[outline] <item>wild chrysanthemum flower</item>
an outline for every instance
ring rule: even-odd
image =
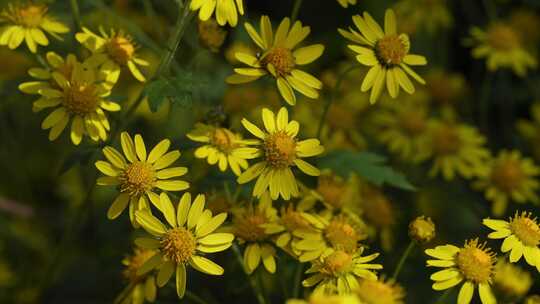
[[[508,299],[520,299],[526,295],[533,283],[533,279],[530,273],[521,269],[519,266],[507,262],[503,260],[499,260],[495,267],[495,275],[493,279],[493,287]]]
[[[356,5],[357,1],[358,0],[337,0],[340,5],[345,8],[346,8],[350,5]]]
[[[227,218],[227,214],[223,213],[213,216],[209,210],[204,208],[205,204],[205,199],[203,195],[197,195],[192,204],[190,193],[184,193],[176,209],[166,194],[161,192],[160,198],[161,210],[166,220],[165,224],[155,217],[147,210],[140,210],[136,212],[137,222],[154,237],[136,239],[135,243],[140,247],[159,251],[152,257],[137,271],[137,275],[142,275],[154,269],[159,269],[156,282],[159,287],[163,287],[176,272],[176,288],[179,299],[184,296],[186,288],[186,266],[189,265],[196,270],[209,275],[221,275],[225,272],[222,267],[202,255],[223,251],[230,247],[234,238],[233,234],[215,232]]]
[[[498,156],[489,162],[488,171],[480,177],[480,179],[473,184],[474,187],[485,192],[486,199],[493,202],[492,213],[497,216],[502,216],[505,212],[509,201],[514,201],[518,203],[535,202],[539,200],[536,192],[540,186],[539,182],[536,178],[540,173],[540,168],[535,165],[532,159],[522,157],[521,153],[516,150],[509,151],[503,150],[499,152]]]
[[[199,19],[203,21],[207,21],[212,15],[215,10],[215,16],[217,21],[219,25],[223,26],[227,23],[234,28],[237,24],[238,20],[238,14],[244,15],[243,0],[192,0],[189,8],[193,11],[199,11]]]
[[[505,253],[510,251],[509,259],[511,263],[517,262],[523,256],[528,264],[535,267],[540,273],[540,227],[536,218],[532,218],[532,213],[522,212],[521,214],[517,213],[507,221],[491,219],[484,219],[483,224],[491,229],[496,230],[487,236],[493,239],[504,239],[501,248],[501,252]]]
[[[401,0],[393,6],[398,17],[402,18],[405,22],[409,31],[405,31],[410,34],[418,32],[423,30],[430,34],[434,34],[440,30],[444,30],[449,28],[452,26],[453,22],[452,14],[448,7],[446,0]]]
[[[362,256],[363,250],[360,249],[351,253],[340,250],[335,250],[329,249],[320,258],[312,262],[311,266],[305,273],[311,275],[301,283],[305,287],[309,287],[316,286],[315,290],[330,294],[349,294],[358,287],[358,278],[377,280],[377,275],[373,270],[382,269],[382,265],[369,263],[378,257],[378,252],[367,256]]]
[[[124,278],[129,282],[129,286],[123,292],[127,290],[131,290],[129,294],[126,298],[127,302],[123,302],[121,303],[141,304],[147,301],[152,303],[155,301],[157,292],[155,275],[148,273],[141,275],[136,274],[142,266],[152,257],[156,254],[156,250],[142,249],[136,248],[133,254],[128,256],[122,260],[123,265],[127,267],[123,271]]]
[[[426,78],[427,83],[426,88],[430,96],[432,101],[434,101],[434,105],[441,107],[450,106],[456,106],[459,101],[466,95],[467,88],[466,81],[463,75],[458,73],[450,73],[440,69],[434,69],[427,73]]]
[[[346,213],[350,212],[355,213],[359,213],[359,204],[358,185],[355,176],[351,175],[346,179],[336,174],[329,169],[325,169],[317,179],[317,187],[314,189],[309,191],[302,200],[307,201],[319,201],[328,209]]]
[[[540,102],[536,101],[530,107],[529,112],[532,120],[523,119],[519,119],[516,125],[516,127],[521,136],[526,140],[530,147],[535,158],[540,160]]]
[[[226,78],[229,84],[240,84],[254,81],[270,73],[275,78],[279,92],[288,104],[296,105],[296,96],[293,89],[310,98],[315,99],[319,98],[319,91],[322,87],[322,83],[315,77],[297,68],[297,66],[305,65],[314,61],[322,55],[324,47],[321,43],[295,49],[310,33],[310,26],[302,26],[301,21],[296,21],[291,27],[289,18],[283,19],[275,33],[274,33],[268,16],[262,16],[260,23],[260,34],[247,22],[245,27],[250,37],[260,49],[258,55],[246,53],[236,53],[236,59],[250,67],[233,69],[237,73]]]
[[[69,54],[65,60],[55,53],[51,52],[46,54],[47,61],[51,67],[51,71],[41,68],[33,68],[28,71],[29,75],[37,79],[36,81],[22,83],[18,88],[24,93],[41,95],[39,99],[34,102],[32,111],[37,112],[47,108],[55,108],[42,122],[41,129],[50,129],[49,140],[57,139],[71,121],[71,130],[70,135],[72,142],[76,145],[80,144],[84,135],[88,135],[93,141],[106,140],[110,125],[105,111],[115,112],[120,110],[120,105],[105,99],[111,93],[109,88],[102,83],[97,70],[88,67],[78,61],[74,55]]]
[[[0,24],[5,24],[0,29],[0,45],[6,45],[11,49],[15,49],[24,41],[32,53],[36,53],[38,45],[46,46],[50,43],[44,32],[60,40],[62,38],[57,34],[63,34],[69,32],[69,28],[64,24],[56,20],[48,14],[48,7],[44,4],[29,2],[24,3],[9,3],[7,7],[0,12]]]
[[[436,228],[433,222],[430,217],[420,216],[409,223],[408,229],[409,231],[409,237],[413,240],[419,243],[426,243],[430,241],[435,237],[436,233]]]
[[[379,278],[378,280],[360,279],[357,288],[353,290],[360,301],[361,304],[404,304],[405,292],[401,286],[392,280],[386,280]]]
[[[245,158],[243,158],[241,154],[237,153],[238,149],[244,148],[249,141],[243,140],[240,134],[234,133],[230,129],[197,123],[192,131],[185,135],[190,139],[197,142],[205,143],[205,145],[197,148],[194,153],[195,157],[203,159],[206,158],[209,164],[212,165],[218,164],[219,169],[223,172],[230,166],[235,175],[240,175],[242,170],[244,170],[248,167],[248,163]]]
[[[245,243],[243,259],[245,268],[249,274],[257,269],[261,262],[266,270],[271,273],[275,273],[276,269],[276,264],[275,257],[276,253],[274,247],[271,242],[271,235],[266,232],[264,226],[269,223],[275,222],[277,216],[277,212],[272,206],[272,201],[268,194],[264,194],[256,206],[251,205],[245,206],[233,211],[233,222],[232,231],[241,244]]]
[[[264,158],[261,161],[251,166],[238,177],[237,182],[243,184],[258,178],[253,190],[253,196],[260,197],[268,188],[272,199],[276,200],[279,196],[286,200],[299,195],[297,182],[290,167],[295,166],[305,173],[312,176],[317,176],[321,173],[317,168],[301,159],[321,154],[324,150],[318,139],[309,139],[301,141],[296,139],[299,129],[299,124],[296,120],[289,121],[287,108],[282,107],[276,116],[272,111],[266,108],[262,109],[262,117],[266,132],[264,132],[246,119],[242,119],[243,126],[260,140],[256,142],[257,147],[252,147],[239,149],[238,156],[245,158]]]
[[[291,251],[297,256],[300,252],[294,250],[294,246],[289,246],[298,239],[294,236],[294,231],[300,230],[309,231],[312,229],[311,224],[302,215],[305,211],[300,204],[295,207],[293,204],[289,204],[280,208],[279,216],[274,219],[274,221],[263,225],[262,226],[267,234],[271,234],[275,238],[275,242],[277,246],[287,251]]]
[[[482,304],[495,304],[496,300],[492,292],[490,285],[493,279],[496,256],[485,244],[479,243],[478,239],[466,241],[464,246],[461,248],[451,245],[438,246],[433,249],[427,249],[424,253],[436,259],[427,260],[427,266],[445,268],[447,269],[438,271],[430,276],[434,283],[431,287],[435,290],[444,290],[455,286],[463,282],[458,295],[457,304],[470,304],[476,287],[477,286]]]
[[[489,71],[495,71],[501,68],[511,68],[515,74],[522,77],[526,75],[527,69],[536,68],[537,64],[536,60],[523,45],[520,35],[508,24],[500,22],[489,25],[486,31],[474,26],[470,32],[474,46],[472,52],[472,56],[477,59],[486,58],[486,64]]]
[[[394,13],[391,9],[387,9],[385,15],[385,24],[384,31],[368,13],[364,12],[363,17],[359,15],[353,16],[353,21],[360,32],[350,27],[348,32],[342,29],[338,29],[339,33],[346,38],[361,45],[349,45],[348,47],[358,54],[355,59],[362,64],[370,67],[361,85],[361,91],[365,92],[371,89],[370,102],[375,103],[380,96],[385,85],[391,98],[396,98],[399,94],[400,88],[410,94],[414,93],[415,89],[407,74],[422,84],[426,82],[408,66],[411,65],[426,65],[427,61],[425,57],[419,55],[409,54],[410,44],[409,37],[405,34],[397,34],[396,18]]]
[[[111,29],[110,34],[106,33],[104,29],[100,28],[100,35],[94,33],[86,28],[82,28],[83,32],[79,32],[75,36],[80,43],[93,54],[86,60],[87,64],[94,67],[100,67],[100,69],[106,76],[106,80],[109,85],[114,85],[118,80],[122,67],[127,67],[133,76],[139,81],[144,82],[146,79],[137,66],[149,66],[149,62],[139,57],[137,53],[138,46],[134,41],[132,37],[122,31],[116,31]]]
[[[189,183],[175,178],[185,175],[189,169],[182,167],[170,167],[180,156],[180,152],[176,150],[168,152],[171,142],[167,138],[161,141],[148,154],[142,136],[138,134],[133,138],[126,132],[121,132],[121,144],[124,155],[112,147],[108,146],[102,149],[107,161],[97,161],[94,166],[106,176],[97,179],[97,185],[117,186],[120,192],[108,210],[107,215],[109,219],[116,219],[129,204],[129,214],[131,222],[135,225],[135,211],[140,210],[150,210],[148,199],[157,209],[161,210],[160,196],[155,192],[158,188],[162,191],[181,191],[189,188]]]
[[[298,253],[298,259],[302,262],[311,261],[320,257],[330,249],[339,250],[350,253],[356,252],[361,246],[359,242],[367,237],[363,223],[344,215],[333,216],[328,212],[321,215],[307,212],[302,215],[309,223],[310,227],[297,229],[292,234],[299,239],[293,244],[293,250]]]
[[[226,30],[219,26],[215,19],[210,19],[206,21],[199,21],[197,29],[198,29],[199,41],[211,51],[217,53],[225,41],[227,34]]]
[[[426,148],[428,137],[428,115],[429,109],[425,103],[412,96],[408,98],[403,98],[402,102],[388,104],[373,114],[372,118],[375,129],[375,136],[377,140],[386,145],[389,150],[405,161],[409,161],[413,163],[418,163],[429,157],[429,152]]]
[[[321,304],[325,303],[338,304],[362,304],[354,294],[341,295],[329,294],[319,291],[315,292],[312,292],[306,300],[294,299],[290,299],[286,301],[286,304]]]
[[[471,178],[485,173],[487,169],[487,165],[490,155],[489,151],[484,146],[486,140],[474,127],[464,124],[435,120],[431,120],[428,125],[428,131],[429,137],[428,144],[433,162],[429,175],[434,176],[441,174],[445,180],[452,180],[456,175],[460,175],[466,178]]]

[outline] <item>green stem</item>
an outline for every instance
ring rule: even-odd
[[[135,287],[137,285],[133,283],[130,283],[115,299],[113,303],[116,304],[122,304],[129,296]]]
[[[294,3],[291,15],[291,23],[294,23],[297,19],[299,11],[303,1],[301,0],[295,0]]]
[[[301,284],[301,280],[303,271],[303,264],[299,262],[295,270],[293,284],[292,298],[298,298],[299,296]]]
[[[266,304],[266,301],[258,285],[257,280],[250,275],[244,265],[243,257],[237,244],[233,243],[232,247],[238,263],[244,271],[244,272],[248,278],[250,284],[259,304]]]
[[[361,67],[357,65],[352,65],[345,70],[339,75],[334,88],[330,95],[330,97],[328,101],[325,105],[325,107],[321,116],[318,127],[316,136],[319,140],[320,139],[325,120],[330,108],[330,107],[334,101],[338,93],[342,83],[345,78],[346,75],[351,71],[357,68]]]
[[[409,244],[402,255],[394,272],[391,278],[393,281],[397,280],[397,278],[406,260],[410,254],[415,245],[414,241],[411,240]]]
[[[206,301],[195,294],[187,290],[186,289],[185,295],[187,299],[189,299],[194,302],[200,304],[209,304]]]
[[[81,20],[80,11],[78,4],[78,0],[70,0],[71,8],[71,9],[75,23],[77,30],[79,30],[82,28],[82,24]]]

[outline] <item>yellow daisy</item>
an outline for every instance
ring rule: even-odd
[[[305,228],[300,228],[294,231],[293,235],[299,239],[292,244],[294,251],[298,253],[298,259],[302,262],[311,261],[317,259],[330,249],[339,250],[350,253],[357,251],[362,246],[359,242],[367,237],[363,223],[352,219],[345,215],[338,215],[334,216],[329,212],[324,212],[321,214],[309,213],[305,212],[302,217],[312,226]]]
[[[204,209],[205,203],[204,195],[198,195],[191,203],[191,196],[188,192],[183,194],[176,209],[165,193],[161,193],[160,198],[162,212],[166,220],[165,224],[154,216],[147,210],[140,210],[136,212],[137,222],[153,237],[136,238],[135,243],[140,247],[159,251],[148,260],[136,273],[142,275],[154,269],[158,270],[156,281],[157,286],[161,287],[165,286],[175,272],[176,276],[176,290],[179,298],[183,298],[186,290],[186,268],[188,264],[194,269],[200,272],[211,275],[221,275],[225,272],[223,268],[202,255],[224,251],[230,247],[234,238],[234,234],[214,232],[227,219],[227,214],[223,213],[213,216],[211,211]]]
[[[473,27],[470,32],[472,41],[475,46],[472,51],[472,56],[477,59],[486,58],[486,64],[489,71],[495,71],[501,68],[511,68],[515,74],[522,77],[526,75],[527,69],[536,68],[537,64],[536,60],[524,46],[520,36],[510,25],[502,22],[490,24],[485,31],[477,27]]]
[[[318,201],[322,203],[327,209],[346,213],[360,213],[359,206],[360,199],[358,192],[358,184],[356,176],[351,175],[346,179],[336,174],[329,169],[324,169],[318,177],[317,180],[317,187],[314,189],[309,189],[305,196],[301,199],[305,205],[308,201],[311,206]]]
[[[135,44],[132,37],[122,31],[116,31],[111,28],[110,35],[100,28],[100,35],[94,33],[86,28],[82,28],[83,32],[76,33],[75,37],[83,46],[93,53],[86,61],[87,64],[94,67],[100,67],[100,69],[106,76],[106,80],[110,85],[114,85],[118,80],[122,67],[127,67],[133,76],[140,82],[144,82],[146,79],[137,66],[148,66],[149,62],[139,57],[137,53],[138,45]]]
[[[53,52],[48,52],[46,58],[52,69],[33,68],[28,71],[29,75],[37,79],[36,81],[22,83],[18,88],[23,92],[29,94],[37,94],[41,97],[33,103],[33,111],[37,112],[47,108],[55,108],[45,119],[41,124],[42,129],[50,129],[49,140],[53,141],[58,138],[71,120],[71,141],[76,145],[80,144],[84,135],[88,135],[93,141],[106,140],[110,125],[105,111],[115,112],[121,109],[120,105],[104,99],[111,94],[110,88],[104,85],[99,77],[99,73],[95,69],[87,68],[84,64],[79,62],[74,55],[70,54],[65,60]]]
[[[124,297],[126,301],[121,303],[141,304],[147,301],[153,303],[155,300],[157,291],[155,279],[155,275],[148,273],[144,275],[138,275],[137,272],[151,257],[155,255],[156,251],[154,250],[136,248],[133,254],[122,260],[123,265],[126,267],[123,272],[124,278],[129,282],[129,286],[124,289],[118,297],[124,296],[124,293],[129,292],[129,295]]]
[[[539,201],[538,196],[536,193],[540,185],[536,178],[540,173],[540,168],[535,165],[532,159],[522,157],[521,153],[516,150],[509,151],[501,150],[497,157],[491,160],[488,165],[489,169],[472,185],[477,189],[484,191],[486,199],[493,202],[492,211],[495,216],[502,216],[505,212],[509,201],[514,201],[518,203],[535,202]]]
[[[120,192],[108,210],[107,217],[112,220],[119,216],[129,204],[129,214],[131,222],[135,225],[135,211],[140,210],[150,210],[148,199],[157,209],[161,210],[160,196],[154,192],[158,189],[164,192],[169,191],[181,191],[189,188],[189,182],[172,178],[183,176],[187,173],[188,169],[184,167],[170,167],[180,156],[180,152],[176,150],[168,152],[171,142],[167,138],[161,141],[148,154],[142,136],[138,134],[133,138],[126,132],[121,132],[121,144],[125,157],[113,147],[107,146],[102,151],[108,161],[97,161],[94,166],[105,175],[97,180],[97,185],[112,186],[117,186]]]
[[[295,299],[291,299],[287,300],[285,304],[321,304],[325,303],[338,304],[362,304],[354,294],[340,295],[330,295],[320,291],[312,292],[306,300]]]
[[[379,257],[378,252],[367,256],[362,256],[363,250],[361,249],[351,253],[340,250],[333,250],[329,249],[320,258],[312,262],[311,266],[305,273],[311,275],[302,282],[303,287],[309,287],[316,286],[315,290],[329,294],[349,294],[359,286],[358,278],[373,280],[377,280],[377,275],[373,270],[382,269],[382,265],[368,263]]]
[[[496,265],[495,270],[495,275],[493,281],[493,287],[507,298],[517,300],[523,298],[529,291],[533,283],[533,279],[530,273],[522,269],[518,266],[507,262],[503,260],[499,260]]]
[[[276,262],[275,257],[276,253],[271,241],[271,235],[265,231],[265,225],[276,221],[277,217],[277,210],[272,207],[272,201],[266,192],[261,198],[258,204],[254,206],[251,204],[244,206],[233,211],[233,221],[232,232],[237,238],[240,244],[245,244],[243,259],[245,268],[249,274],[256,270],[261,263],[269,273],[275,273],[276,269]]]
[[[380,278],[378,280],[360,279],[358,286],[354,291],[360,301],[361,304],[404,304],[405,292],[401,286],[392,280],[384,280]]]
[[[397,216],[397,212],[398,208],[395,208],[387,195],[385,195],[381,188],[377,187],[366,182],[362,182],[360,185],[360,190],[359,194],[360,198],[362,215],[366,222],[369,236],[372,239],[379,238],[383,250],[390,251],[393,246],[395,235],[393,229],[398,221]]]
[[[455,106],[464,98],[468,89],[465,78],[462,74],[456,73],[450,73],[440,69],[432,69],[426,76],[427,83],[426,88],[431,98],[435,105],[440,107]]]
[[[346,8],[350,5],[355,5],[357,4],[357,0],[337,0],[340,5],[345,8]]]
[[[325,47],[321,44],[315,44],[295,49],[310,33],[310,26],[302,26],[302,22],[296,21],[291,27],[289,18],[284,18],[274,34],[269,16],[262,16],[260,23],[260,35],[251,24],[245,22],[245,27],[250,37],[260,49],[260,53],[236,53],[236,59],[250,67],[233,69],[236,74],[229,76],[226,81],[230,84],[240,84],[254,81],[268,74],[275,78],[279,92],[288,104],[296,105],[296,96],[293,89],[310,98],[315,99],[319,98],[319,91],[322,87],[322,83],[315,77],[297,68],[299,66],[311,63],[322,55]]]
[[[540,273],[540,227],[536,218],[532,218],[532,214],[527,212],[522,212],[521,214],[517,213],[507,221],[491,219],[484,219],[483,224],[491,229],[496,230],[487,236],[493,239],[504,239],[500,250],[505,253],[510,251],[509,259],[512,264],[518,261],[523,257],[528,264],[535,267]]]
[[[69,32],[69,28],[64,24],[58,21],[47,13],[48,9],[47,5],[30,2],[24,3],[9,3],[7,7],[0,12],[0,24],[4,24],[0,29],[0,45],[6,45],[11,49],[15,49],[24,41],[32,53],[36,53],[38,45],[46,46],[50,43],[44,32],[60,40],[62,38],[57,34],[63,34]]]
[[[425,57],[419,55],[409,54],[410,44],[409,37],[405,34],[397,34],[396,18],[393,10],[387,9],[385,15],[385,22],[384,31],[368,13],[364,12],[363,17],[359,15],[353,16],[353,21],[360,32],[352,28],[347,31],[338,28],[339,33],[346,38],[361,45],[349,45],[348,47],[357,54],[356,58],[358,62],[370,68],[363,81],[361,87],[361,91],[365,92],[371,89],[370,102],[375,103],[379,98],[385,85],[391,98],[396,98],[399,94],[400,88],[410,94],[414,93],[415,89],[407,74],[423,85],[426,82],[408,66],[426,65],[427,61]]]
[[[407,33],[411,34],[424,31],[430,34],[434,34],[440,30],[444,30],[450,28],[453,24],[453,19],[452,14],[447,5],[448,0],[402,0],[397,2],[394,6],[397,16],[405,20],[406,28],[408,29]]]
[[[288,121],[288,110],[283,106],[276,116],[272,111],[266,108],[262,109],[262,117],[266,131],[264,132],[246,119],[242,119],[243,126],[259,139],[256,143],[257,147],[253,147],[238,149],[238,156],[245,158],[264,158],[259,162],[253,165],[241,174],[236,181],[240,184],[244,184],[258,177],[253,190],[253,196],[260,197],[268,188],[272,199],[276,200],[279,196],[286,200],[299,195],[297,182],[290,167],[295,166],[305,173],[312,176],[317,176],[321,173],[317,168],[301,159],[321,154],[324,150],[318,139],[309,139],[298,142],[296,138],[299,130],[299,124],[296,120]]]
[[[516,125],[517,130],[520,134],[526,141],[530,147],[535,158],[540,160],[540,102],[536,101],[530,107],[529,112],[532,120],[523,119],[519,119]]]
[[[219,25],[223,26],[227,23],[234,28],[237,24],[238,20],[238,14],[243,15],[244,13],[243,0],[192,0],[189,8],[193,11],[199,11],[199,19],[203,21],[207,21],[212,15],[215,10],[215,16],[217,21]]]
[[[227,36],[227,31],[218,25],[215,19],[210,19],[206,21],[199,21],[197,26],[199,39],[200,43],[211,51],[211,52],[218,53],[225,40]]]
[[[239,149],[246,146],[249,141],[243,140],[240,134],[234,133],[228,129],[199,123],[197,123],[192,131],[185,135],[190,139],[197,142],[205,143],[205,145],[197,148],[194,153],[196,158],[205,159],[205,157],[210,165],[218,164],[219,169],[223,172],[230,166],[232,171],[238,176],[244,170],[248,167],[248,163],[245,158],[235,152]]]
[[[485,173],[487,169],[487,163],[490,157],[490,153],[484,146],[486,140],[474,127],[464,124],[442,121],[433,119],[428,124],[428,144],[433,164],[429,173],[431,177],[441,174],[445,180],[452,180],[456,175],[460,175],[466,178],[471,178]]]
[[[438,246],[433,249],[424,250],[426,254],[436,259],[427,260],[427,266],[433,267],[446,268],[433,274],[429,277],[435,282],[431,287],[435,290],[444,290],[455,286],[463,282],[458,295],[457,304],[470,304],[477,286],[482,304],[495,304],[496,300],[491,289],[490,284],[492,283],[496,258],[495,254],[483,244],[479,243],[477,239],[466,241],[464,246],[461,248],[451,245]]]

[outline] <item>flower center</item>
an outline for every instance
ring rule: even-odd
[[[169,229],[161,241],[161,250],[165,258],[166,258],[178,264],[188,262],[195,252],[196,246],[196,242],[195,238],[191,232],[181,227]]]
[[[343,180],[333,174],[324,174],[318,177],[317,192],[322,196],[326,203],[336,208],[341,208],[343,204],[342,199],[341,199],[344,193],[345,184]]]
[[[124,277],[133,283],[140,281],[141,277],[137,275],[137,272],[145,262],[156,253],[152,250],[140,249],[136,249],[134,255],[128,257],[124,262],[127,266],[123,272]]]
[[[96,87],[91,84],[80,84],[72,83],[72,85],[64,90],[63,104],[70,113],[74,115],[85,115],[91,113],[95,111],[98,105],[98,97],[96,93]]]
[[[407,134],[413,136],[421,134],[425,130],[426,124],[425,116],[424,112],[415,109],[414,111],[402,111],[399,115],[399,121],[401,126]]]
[[[120,192],[127,192],[131,196],[138,196],[153,188],[156,178],[155,171],[151,165],[145,162],[137,161],[128,166],[125,170],[120,177],[122,182],[120,186]]]
[[[499,50],[506,51],[516,48],[520,46],[520,40],[518,34],[509,26],[502,24],[497,24],[490,27],[488,31],[488,43],[494,48]]]
[[[109,40],[106,47],[108,54],[119,64],[126,64],[133,56],[135,52],[135,47],[132,42],[128,38],[121,36],[117,36],[110,39]]]
[[[324,259],[322,267],[321,272],[332,275],[336,275],[345,272],[347,272],[352,264],[352,256],[344,251],[339,250],[334,252],[328,256]]]
[[[522,214],[521,216],[517,216],[512,220],[510,225],[512,231],[520,240],[524,245],[534,247],[538,246],[540,243],[540,228],[534,219],[532,219],[526,214]]]
[[[331,221],[324,231],[325,238],[329,241],[333,248],[339,249],[348,252],[353,252],[357,247],[357,242],[362,238],[355,228],[349,224],[343,219],[338,217],[338,218]]]
[[[461,249],[457,255],[457,264],[461,272],[467,279],[477,283],[488,283],[491,279],[493,272],[493,266],[495,262],[495,257],[489,248],[485,250],[485,244],[479,245],[477,239],[466,242],[465,246]]]
[[[491,179],[498,188],[506,192],[510,192],[519,187],[525,177],[521,169],[519,162],[512,160],[506,160],[494,166],[491,176]]]
[[[274,67],[276,72],[278,76],[282,76],[287,75],[292,71],[295,66],[295,59],[290,49],[283,47],[275,47],[270,50],[264,58],[262,58],[261,63],[266,67],[269,63]]]
[[[461,140],[457,131],[453,126],[449,125],[438,126],[433,135],[433,146],[434,152],[438,155],[447,155],[456,153],[458,151],[461,144]]]
[[[293,162],[296,156],[296,140],[283,131],[279,131],[275,133],[270,135],[265,139],[263,148],[264,150],[266,160],[272,167],[279,168],[284,168],[290,166]]]
[[[381,65],[390,66],[399,65],[402,61],[405,56],[408,52],[408,44],[406,40],[401,37],[397,35],[388,35],[378,40],[375,46],[375,54]]]
[[[216,128],[212,133],[210,137],[211,144],[215,146],[222,152],[228,154],[235,148],[238,146],[235,142],[235,134],[229,130],[224,128]]]
[[[40,26],[44,16],[48,10],[45,5],[32,4],[28,4],[16,7],[12,6],[9,7],[10,12],[6,14],[6,17],[16,24],[31,28]]]
[[[263,240],[267,238],[267,234],[265,233],[265,229],[260,225],[267,223],[267,219],[264,215],[257,212],[252,214],[245,214],[241,216],[236,217],[234,221],[234,234],[240,238],[246,241],[250,242],[254,242]]]
[[[302,216],[300,212],[295,211],[293,207],[292,206],[288,206],[286,210],[282,212],[281,220],[283,224],[287,229],[289,231],[294,231],[300,229],[304,229],[309,228],[311,227],[308,221]]]
[[[394,304],[401,303],[404,295],[402,289],[398,286],[394,286],[388,283],[376,280],[359,280],[359,285],[356,291],[356,295],[360,298],[361,302],[367,304]]]

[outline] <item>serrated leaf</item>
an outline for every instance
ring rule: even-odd
[[[335,151],[333,151],[319,160],[318,164],[320,168],[330,168],[336,173],[347,178],[353,172],[370,182],[376,185],[380,185],[387,184],[402,189],[410,191],[416,191],[415,187],[411,184],[403,174],[386,165],[386,158],[378,154],[370,152]]]

